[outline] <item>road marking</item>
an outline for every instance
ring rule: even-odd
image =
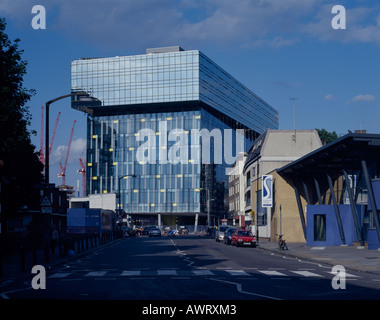
[[[257,270],[260,272],[266,275],[273,276],[286,276],[286,275],[277,271],[271,270]]]
[[[177,275],[176,270],[157,270],[157,274],[160,275]]]
[[[263,298],[269,299],[272,300],[282,300],[282,299],[270,296],[263,295],[256,293],[246,291],[242,290],[242,285],[239,283],[222,280],[219,279],[209,278],[210,280],[224,283],[236,285],[237,290],[239,293],[256,296]]]
[[[224,270],[224,271],[229,273],[230,275],[235,276],[251,276],[250,274],[242,270]]]
[[[121,276],[137,276],[141,275],[141,271],[123,271],[121,274]]]
[[[62,278],[66,277],[72,273],[56,273],[52,275],[47,278]]]
[[[344,273],[345,275],[345,277],[352,278],[358,278],[360,277],[346,272]],[[327,273],[329,273],[335,276],[337,274],[335,273],[330,271]]]
[[[193,270],[192,273],[193,271],[194,275],[199,276],[203,276],[214,275],[214,273],[212,271],[208,270]]]
[[[91,271],[93,272],[89,272],[85,275],[83,276],[88,277],[100,277],[104,276],[107,272],[108,271]]]
[[[306,277],[323,277],[323,276],[318,274],[307,271],[290,271],[293,273]]]

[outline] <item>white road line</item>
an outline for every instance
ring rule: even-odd
[[[141,271],[140,270],[138,271],[130,271],[126,270],[128,271],[123,271],[121,274],[121,276],[137,276],[141,275]]]
[[[158,275],[177,275],[176,270],[156,270]]]
[[[91,271],[93,272],[89,272],[85,275],[83,276],[88,277],[101,277],[105,275],[108,271]]]
[[[224,270],[224,271],[229,273],[230,275],[235,276],[251,276],[250,274],[242,270]]]
[[[360,276],[358,276],[345,272],[345,277],[352,278],[360,278]],[[335,277],[336,273],[329,271],[328,273],[334,275]]]
[[[66,277],[72,273],[56,273],[52,275],[47,278],[62,278]]]
[[[260,272],[266,275],[273,276],[286,276],[286,275],[277,271],[271,270],[257,270]]]
[[[211,276],[215,275],[212,271],[208,270],[192,270],[193,274],[197,276],[206,276],[213,275]]]
[[[323,277],[323,276],[318,274],[307,271],[290,271],[293,273],[306,277]]]
[[[270,296],[263,295],[256,293],[246,291],[242,290],[242,285],[239,283],[222,280],[219,279],[209,278],[211,280],[224,283],[236,285],[237,291],[244,294],[256,296],[263,298],[269,299],[272,300],[282,300],[282,299]]]

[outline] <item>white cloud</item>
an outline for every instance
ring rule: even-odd
[[[334,98],[333,94],[327,94],[324,98],[325,101],[330,101],[334,99]]]
[[[347,30],[334,30],[331,26],[332,14],[331,9],[334,4],[327,0],[254,0],[202,0],[114,0],[102,1],[84,0],[41,0],[37,3],[46,6],[48,28],[59,30],[75,41],[92,43],[102,47],[111,46],[116,49],[140,49],[154,46],[181,45],[186,48],[204,43],[225,46],[235,45],[245,47],[266,47],[279,48],[296,45],[304,38],[312,37],[320,41],[363,42],[380,44],[380,18],[379,11],[380,5],[372,1],[363,1],[346,4]],[[0,5],[0,15],[18,20],[26,20],[29,28],[32,16],[31,9],[34,3],[29,0],[1,0]]]
[[[85,154],[86,150],[86,140],[82,138],[80,138],[72,140],[68,160],[68,164],[73,163],[77,163],[79,158],[84,156],[82,155]],[[63,166],[66,156],[68,147],[65,145],[61,145],[59,146],[53,150],[50,156],[50,164],[53,165],[57,164],[61,162]]]
[[[353,97],[352,101],[355,102],[371,102],[375,101],[375,97],[373,95],[367,94],[361,94],[359,95],[358,95],[354,97]]]

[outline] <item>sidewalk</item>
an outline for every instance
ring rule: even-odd
[[[31,271],[33,266],[34,266],[32,253],[28,251],[25,255],[25,260],[22,264],[22,259],[20,254],[16,254],[8,256],[3,256],[3,268],[2,273],[4,274],[0,278],[0,284],[7,281],[16,279],[29,278],[32,276]],[[44,250],[37,250],[36,255],[36,265],[43,265],[47,270],[53,267],[61,264],[66,263],[71,260],[75,259],[81,256],[86,255],[97,249],[104,248],[117,242],[122,240],[124,238],[119,238],[110,241],[104,244],[99,244],[92,248],[87,249],[79,252],[72,256],[60,256],[58,248],[55,250],[55,254],[50,253],[49,261],[47,264],[45,261],[45,255]]]
[[[341,265],[348,269],[355,271],[364,272],[375,273],[380,275],[380,251],[376,250],[369,250],[365,248],[350,246],[337,246],[315,247],[309,247],[304,243],[287,243],[288,248],[289,250],[280,251],[277,247],[277,242],[270,242],[266,240],[260,240],[257,247],[261,249],[270,251],[279,254],[297,258],[301,260],[310,261],[324,265]]]

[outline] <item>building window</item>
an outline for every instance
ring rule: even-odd
[[[326,241],[326,215],[324,214],[316,214],[318,215],[314,215],[314,241]]]
[[[245,193],[245,198],[246,206],[250,206],[251,204],[251,191],[249,191]]]

